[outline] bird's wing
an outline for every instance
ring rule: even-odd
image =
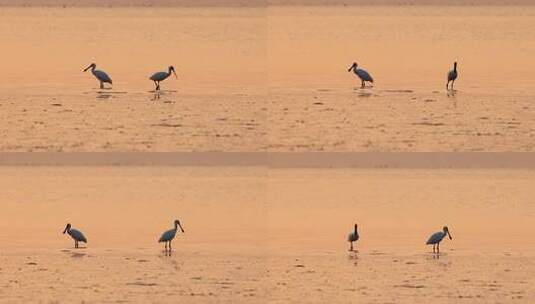
[[[176,231],[174,228],[163,233],[158,242],[164,242],[172,240],[175,237]]]
[[[77,241],[86,242],[87,244],[87,240],[86,238],[83,234],[83,233],[75,229],[71,229],[70,232],[71,237]]]
[[[160,81],[165,79],[168,75],[166,72],[158,72],[154,74],[150,77],[150,80],[156,81]]]
[[[350,233],[348,236],[348,241],[357,241],[359,238],[358,232],[356,235],[353,231],[353,233]]]
[[[457,76],[455,71],[454,70],[450,70],[452,71],[449,71],[448,76],[448,81],[455,80]]]
[[[437,232],[432,235],[431,236],[426,243],[427,244],[435,244],[439,242],[443,239],[444,235],[444,233],[442,232]]]
[[[356,73],[362,80],[366,81],[373,82],[373,79],[370,74],[366,71],[362,69],[358,69],[357,68]]]
[[[105,82],[112,83],[112,81],[110,77],[104,72],[99,70],[95,70],[94,73],[95,75],[100,81]]]

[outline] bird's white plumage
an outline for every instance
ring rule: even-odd
[[[359,239],[359,235],[358,232],[353,232],[348,235],[348,241],[350,242],[354,242],[358,240]]]
[[[449,89],[449,84],[451,81],[451,90],[453,90],[454,83],[458,76],[457,66],[457,62],[454,62],[454,66],[453,69],[448,72],[447,79],[446,89]]]
[[[92,74],[101,82],[105,83],[109,83],[112,84],[112,81],[110,77],[104,72],[100,70],[92,70]]]
[[[358,68],[356,68],[355,70],[354,68],[354,72],[361,80],[371,82],[373,83],[373,79],[370,74],[366,71],[362,69]]]
[[[68,232],[68,233],[75,241],[87,243],[87,239],[86,238],[83,234],[83,233],[78,230],[74,229],[70,229]]]
[[[170,73],[164,72],[158,72],[154,74],[150,77],[150,80],[157,81],[162,81],[166,79],[170,76]]]
[[[170,230],[169,230],[163,233],[158,242],[165,242],[173,240],[176,234],[177,230],[177,228],[175,228]]]
[[[452,70],[450,72],[449,70],[448,77],[448,81],[452,81],[456,80],[458,75],[457,72],[458,71]]]
[[[426,244],[436,244],[442,241],[442,239],[446,236],[446,232],[440,231],[442,232],[437,232],[432,235],[431,235]]]

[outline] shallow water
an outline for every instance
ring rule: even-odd
[[[89,92],[79,95],[44,96],[40,97],[30,96],[6,97],[0,98],[0,151],[26,151],[30,152],[53,151],[61,152],[142,151],[220,151],[260,150],[264,148],[266,135],[266,115],[267,109],[258,101],[266,98],[259,95],[202,95],[180,94],[175,92],[147,93],[126,93],[116,94],[107,91],[103,93]]]
[[[162,89],[199,92],[203,94],[217,92],[243,93],[256,90],[264,84],[265,60],[258,60],[265,51],[264,11],[258,9],[202,8],[0,8],[0,31],[4,48],[0,63],[3,67],[5,77],[0,86],[2,92],[16,92],[22,95],[31,95],[75,93],[80,96],[83,92],[97,90],[98,83],[89,72],[83,73],[83,69],[93,62],[97,64],[97,68],[107,72],[113,81],[115,90],[130,92],[145,92],[154,89],[154,83],[148,79],[155,72],[166,70],[169,65],[175,66],[179,80],[171,78],[162,83]]]
[[[535,50],[535,7],[492,7],[374,6],[368,7],[171,8],[0,8],[0,28],[4,54],[0,59],[4,75],[0,88],[0,119],[2,134],[1,151],[416,151],[532,151],[535,125],[531,101],[535,97],[533,73],[535,64],[531,57]],[[354,60],[370,71],[376,80],[374,88],[359,90],[356,78],[346,70]],[[92,61],[113,77],[113,90],[99,90],[93,76],[81,70]],[[171,63],[177,68],[179,79],[170,78],[161,85],[165,91],[157,97],[154,86],[147,78],[154,72],[163,70]],[[445,76],[455,60],[459,61],[459,78],[456,92],[445,92]]]
[[[35,157],[27,155],[0,155],[3,166],[0,172],[0,303],[42,302],[275,303],[531,303],[535,295],[534,188],[535,170],[513,168],[531,160],[529,155],[500,170],[514,154],[503,155],[495,162],[488,155],[468,170],[477,154],[458,158],[445,155],[370,157],[370,163],[353,161],[359,154],[335,162],[336,154],[295,154],[283,156],[271,168],[270,154],[200,155],[159,157],[157,153],[136,157],[62,153]],[[127,151],[300,151],[534,151],[535,124],[533,115],[535,32],[535,7],[432,6],[268,7],[242,8],[0,8],[3,80],[0,84],[0,151],[122,152]],[[186,231],[173,241],[173,254],[166,254],[156,239],[179,217]],[[94,61],[114,79],[113,89],[99,89],[94,78],[81,70]],[[356,77],[346,71],[355,60],[377,79],[374,88],[359,89]],[[432,254],[424,240],[447,224],[454,239],[441,242],[441,255]],[[179,80],[171,78],[162,83],[163,92],[156,93],[148,76],[173,64],[177,69]],[[72,240],[61,232],[68,221],[85,233],[90,243],[74,250]],[[445,92],[445,74],[457,59],[460,75],[454,92]],[[356,221],[359,225],[358,252],[348,252],[347,236]],[[438,169],[459,162],[460,169]],[[292,167],[297,163],[313,165],[307,169]],[[350,169],[354,166],[386,169]],[[110,166],[94,165],[106,160]]]
[[[0,296],[4,302],[25,302],[40,294],[44,302],[59,301],[174,302],[178,299],[189,302],[257,303],[268,300],[277,303],[300,302],[380,302],[412,303],[416,302],[527,303],[535,296],[533,276],[535,257],[535,245],[531,233],[534,229],[533,170],[398,169],[269,169],[262,167],[60,167],[15,167],[2,167],[0,178],[2,212],[0,216]],[[174,239],[172,256],[167,256],[156,241],[161,232],[172,227],[173,218],[180,218],[186,232]],[[449,225],[453,238],[441,243],[441,256],[433,255],[424,243],[428,236],[445,224]],[[61,232],[68,220],[85,234],[89,242],[84,248],[74,250],[72,240]],[[361,238],[357,243],[358,252],[348,252],[346,236],[355,221],[359,223]]]
[[[31,246],[53,248],[70,245],[70,240],[60,233],[68,220],[87,233],[92,247],[154,247],[160,232],[171,226],[175,217],[184,218],[184,228],[187,232],[179,243],[187,249],[241,253],[242,250],[261,253],[267,249],[288,254],[346,250],[345,236],[355,220],[362,224],[363,238],[358,242],[365,247],[395,253],[419,253],[426,250],[423,244],[429,234],[447,224],[451,226],[454,241],[445,243],[446,249],[455,246],[457,252],[468,254],[484,251],[501,254],[505,252],[535,252],[535,244],[531,237],[535,212],[532,184],[534,170],[481,169],[269,169],[265,166],[243,167],[124,166],[107,167],[93,166],[30,167],[4,166],[0,175],[2,213],[0,217],[0,241],[15,247]],[[27,220],[19,221],[22,213]]]
[[[0,253],[0,287],[1,303],[21,303],[34,300],[37,293],[43,302],[101,302],[132,303],[146,302],[175,303],[182,300],[191,303],[256,303],[260,302],[281,303],[305,302],[310,303],[357,303],[363,301],[370,303],[408,303],[432,301],[436,303],[529,303],[535,294],[532,272],[535,266],[534,258],[514,255],[482,256],[461,256],[453,254],[444,254],[438,257],[429,254],[411,255],[398,255],[375,253],[355,253],[321,254],[313,256],[271,256],[210,255],[187,252],[175,252],[170,256],[152,249],[118,250],[89,249],[39,250],[16,250]]]
[[[533,80],[531,76],[535,63],[529,55],[535,50],[535,23],[532,18],[535,13],[535,7],[441,6],[357,6],[353,7],[319,7],[269,8],[270,85],[274,88],[321,88],[334,86],[340,88],[360,84],[347,70],[354,60],[371,73],[379,89],[412,90],[445,90],[446,74],[453,66],[454,60],[459,62],[459,78],[456,84],[459,89],[477,93],[500,92],[507,94],[518,91],[533,94]]]
[[[144,249],[124,250],[64,249],[62,250],[27,250],[3,251],[0,255],[2,266],[0,270],[0,290],[1,302],[14,303],[35,302],[38,293],[39,300],[46,303],[63,302],[71,302],[156,303],[175,303],[181,300],[190,303],[218,303],[253,302],[265,298],[264,282],[257,277],[265,271],[263,260],[254,257],[222,256],[178,252],[169,256],[163,252]]]

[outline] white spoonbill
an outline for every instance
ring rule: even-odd
[[[452,240],[452,239],[451,235],[447,226],[444,226],[442,231],[432,234],[426,243],[428,245],[433,245],[433,253],[435,253],[435,245],[436,247],[436,253],[439,253],[439,245],[446,235],[448,235],[449,239]]]
[[[359,235],[357,230],[358,226],[356,223],[354,226],[354,231],[349,234],[348,237],[348,242],[350,242],[350,247],[349,251],[353,251],[353,242],[355,242],[359,239]]]
[[[370,74],[366,71],[363,69],[358,68],[358,65],[355,61],[350,68],[349,67],[348,72],[350,72],[353,70],[356,75],[361,79],[361,88],[364,88],[365,86],[365,82],[368,82],[373,83],[374,81]]]
[[[65,228],[63,232],[63,234],[67,233],[71,236],[75,243],[75,248],[78,248],[78,242],[83,242],[87,244],[87,240],[86,238],[81,231],[74,229],[71,228],[71,224],[69,223],[68,223]]]
[[[160,82],[168,78],[171,74],[172,72],[175,76],[175,78],[178,78],[176,74],[175,70],[173,66],[169,66],[168,71],[169,72],[158,72],[152,75],[149,79],[153,81],[155,81],[154,82],[156,86],[156,90],[160,90]]]
[[[167,250],[167,243],[169,243],[169,251],[171,251],[171,243],[175,236],[179,226],[183,234],[184,232],[179,220],[175,220],[174,223],[174,228],[167,231],[163,233],[158,241],[159,242],[165,242],[165,250]]]
[[[453,90],[454,81],[456,80],[458,76],[457,67],[457,62],[454,62],[454,66],[453,70],[450,70],[448,74],[447,80],[448,80],[446,87],[447,91],[448,90],[448,86],[451,81],[451,90]]]
[[[100,83],[100,89],[103,89],[104,87],[104,83],[108,83],[111,85],[112,85],[112,81],[110,77],[103,71],[99,70],[96,70],[96,65],[95,63],[91,63],[85,70],[84,68],[84,72],[85,72],[90,69],[92,73],[95,77]]]

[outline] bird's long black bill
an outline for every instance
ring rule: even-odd
[[[449,231],[448,230],[448,235],[450,239],[451,241],[452,239],[452,237]]]

